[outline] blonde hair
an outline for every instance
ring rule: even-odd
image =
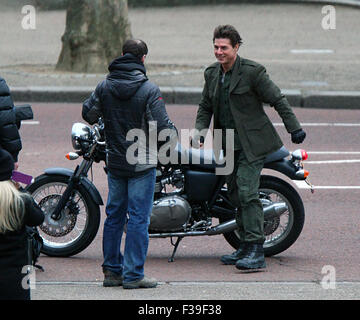
[[[0,235],[8,231],[15,231],[21,228],[25,212],[25,207],[22,195],[21,194],[10,180],[6,181],[0,181]]]

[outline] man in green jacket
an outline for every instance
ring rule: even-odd
[[[263,167],[265,157],[282,147],[283,143],[264,110],[263,103],[273,106],[282,119],[286,129],[291,135],[292,143],[302,143],[306,135],[302,129],[287,100],[280,90],[270,79],[263,66],[253,61],[239,57],[238,52],[242,40],[236,29],[229,25],[216,27],[213,38],[214,53],[218,62],[211,65],[204,71],[205,83],[196,119],[195,129],[201,131],[209,128],[212,117],[214,117],[213,129],[223,129],[223,146],[225,146],[226,137],[224,129],[234,129],[234,171],[225,178],[230,199],[238,209],[236,219],[239,229],[241,244],[238,250],[229,255],[222,256],[221,261],[225,264],[233,264],[240,270],[266,268],[263,247],[265,239],[263,229],[264,222],[262,205],[259,200],[258,193],[261,171]],[[193,146],[203,146],[199,136],[194,136]]]

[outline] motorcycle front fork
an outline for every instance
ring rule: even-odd
[[[69,179],[68,185],[67,186],[65,190],[55,208],[51,215],[51,218],[56,221],[56,220],[60,219],[62,210],[64,209],[70,198],[73,192],[73,191],[79,183],[81,178],[81,176],[86,176],[88,172],[92,165],[93,161],[84,159],[81,163],[81,164],[76,167],[73,174]]]

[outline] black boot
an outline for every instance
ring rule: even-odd
[[[246,255],[246,245],[245,243],[241,243],[238,250],[237,250],[231,254],[227,255],[223,255],[220,260],[226,265],[235,265],[237,261]]]
[[[240,259],[236,262],[236,268],[242,270],[251,270],[255,269],[266,268],[266,264],[264,254],[263,245],[261,244],[252,244],[250,242],[247,246],[246,255]]]

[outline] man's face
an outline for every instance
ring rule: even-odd
[[[236,59],[237,53],[239,48],[239,44],[237,44],[234,48],[232,45],[230,39],[224,38],[219,38],[214,40],[214,53],[216,58],[218,62],[224,66],[232,66]]]

